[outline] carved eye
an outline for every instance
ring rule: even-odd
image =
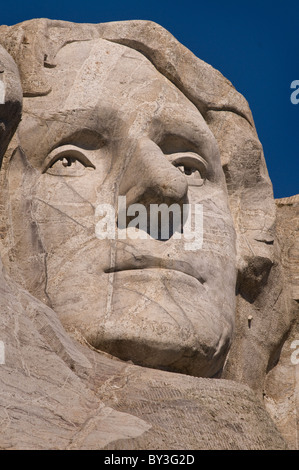
[[[71,145],[64,145],[53,150],[48,156],[45,162],[44,168],[42,173],[45,173],[57,176],[81,176],[85,173],[87,168],[90,169],[95,169],[95,166],[91,162],[86,155],[87,151],[83,150]]]
[[[187,153],[183,152],[169,155],[166,156],[176,168],[177,167],[182,173],[184,173],[188,181],[188,185],[193,186],[202,186],[206,180],[207,168],[207,164],[204,159],[197,154],[190,152]]]

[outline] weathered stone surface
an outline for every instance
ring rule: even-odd
[[[291,197],[276,200],[277,210],[277,231],[279,238],[281,249],[281,262],[286,275],[287,280],[290,290],[290,296],[292,300],[299,302],[299,194]]]
[[[1,268],[0,275],[1,297],[1,339],[5,346],[5,364],[1,366],[0,380],[1,384],[0,416],[1,424],[0,449],[73,449],[80,448],[99,449],[111,444],[115,441],[137,437],[148,430],[150,425],[137,417],[116,411],[104,404],[89,387],[85,386],[79,376],[89,375],[92,365],[76,346],[64,331],[54,312],[19,288],[10,280],[5,279]]]
[[[145,448],[164,449],[201,449],[205,450],[214,449],[286,449],[286,445],[277,432],[270,418],[265,411],[263,404],[258,401],[253,391],[246,386],[231,381],[196,378],[154,370],[129,366],[122,377],[115,377],[108,386],[104,386],[104,401],[117,410],[124,410],[143,419],[152,425],[150,431],[133,440],[113,443],[108,448],[125,449],[141,449]]]
[[[18,69],[12,58],[2,46],[0,46],[0,168],[1,166],[3,156],[21,118],[22,90]]]
[[[283,269],[275,225],[276,209],[262,149],[247,102],[220,73],[196,57],[160,26],[146,20],[89,25],[42,19],[29,21],[10,27],[0,26],[0,42],[17,63],[4,53],[17,103],[9,113],[9,101],[2,106],[12,123],[12,132],[2,137],[1,204],[1,256],[8,276],[3,283],[3,341],[9,345],[6,366],[0,366],[6,393],[2,406],[8,429],[0,442],[3,448],[187,448],[283,449],[285,445],[261,402],[266,376],[276,364],[295,315]],[[128,209],[137,203],[148,209],[151,204],[203,205],[203,246],[186,250],[185,240],[162,236],[157,239],[98,239],[99,205],[104,203],[117,210],[118,196],[126,196]],[[13,138],[20,116],[20,79],[24,97],[22,120]],[[16,415],[6,413],[10,405],[14,409],[15,398],[21,404]],[[288,437],[289,428],[275,418],[282,433]],[[114,219],[113,228],[121,226],[120,216]],[[13,397],[15,384],[23,384]]]
[[[282,269],[280,263],[280,254],[275,232],[275,206],[272,193],[272,189],[267,172],[261,144],[254,129],[237,114],[210,111],[208,115],[207,121],[217,140],[220,150],[222,163],[226,178],[231,210],[237,235],[237,262],[238,268],[235,336],[224,371],[224,377],[250,384],[259,394],[262,390],[265,374],[275,363],[279,354],[281,344],[290,326],[292,315],[284,285]]]
[[[54,312],[6,279],[1,270],[1,337],[5,344],[6,362],[1,368],[1,397],[0,416],[1,422],[0,449],[166,449],[283,449],[287,447],[260,402],[249,388],[231,381],[201,379],[134,366],[93,351],[71,340],[62,327]]]
[[[286,440],[290,448],[295,449],[299,448],[299,342],[299,194],[291,197],[276,200],[277,210],[277,231],[281,248],[281,261],[289,288],[290,296],[292,300],[292,308],[295,314],[295,320],[293,324],[292,329],[286,341],[283,346],[279,362],[273,370],[268,374],[265,389],[265,399],[266,407]]]

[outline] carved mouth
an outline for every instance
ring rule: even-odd
[[[121,262],[118,262],[115,266],[107,268],[103,271],[106,273],[113,273],[125,271],[138,270],[151,269],[172,270],[180,272],[190,276],[194,278],[202,284],[204,284],[206,281],[194,268],[190,263],[186,261],[158,258],[153,256],[145,255],[134,255],[132,259],[127,259]]]

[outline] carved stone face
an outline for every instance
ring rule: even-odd
[[[25,98],[23,117],[19,130],[20,149],[11,160],[8,176],[11,208],[11,233],[17,265],[18,277],[29,291],[54,308],[67,330],[80,332],[94,347],[138,364],[200,376],[213,376],[221,369],[231,342],[235,311],[235,233],[228,205],[225,183],[216,140],[196,107],[138,51],[103,40],[68,43],[56,56],[57,67],[45,69],[53,88],[48,96]],[[126,196],[128,206],[138,202],[148,208],[150,204],[190,204],[191,212],[197,203],[203,205],[203,246],[195,250],[188,250],[184,239],[141,239],[99,240],[95,235],[95,211],[99,204],[110,204],[117,210],[118,196]]]

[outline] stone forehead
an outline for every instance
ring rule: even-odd
[[[0,42],[9,52],[18,64],[22,81],[24,96],[38,96],[48,94],[51,89],[51,85],[46,79],[45,68],[55,66],[56,53],[67,43],[102,38],[112,42],[122,44],[137,50],[147,57],[160,72],[179,88],[200,111],[204,115],[210,110],[230,111],[243,117],[254,127],[253,120],[247,101],[220,72],[198,58],[194,54],[181,44],[167,31],[162,27],[150,21],[137,20],[95,24],[80,24],[44,19],[34,19],[12,26],[0,26]]]
[[[25,110],[34,108],[36,112],[41,107],[43,111],[57,108],[58,104],[60,111],[79,109],[93,109],[97,106],[117,109],[126,108],[127,113],[133,111],[138,108],[140,112],[153,114],[157,115],[158,110],[165,115],[165,108],[170,109],[172,114],[176,108],[178,114],[185,115],[187,111],[194,116],[193,121],[202,121],[202,117],[198,110],[178,88],[155,68],[153,64],[140,52],[123,45],[118,44],[102,39],[96,39],[88,41],[75,41],[62,47],[56,56],[56,67],[47,71],[47,77],[52,89],[50,93],[44,96],[25,99]]]
[[[160,74],[149,60],[140,53],[130,48],[101,39],[81,42],[74,42],[63,47],[58,53],[56,57],[57,66],[49,71],[49,81],[52,85],[52,92],[62,88],[67,89],[69,97],[65,104],[68,105],[68,100],[73,107],[75,99],[74,93],[78,94],[78,100],[84,96],[87,101],[83,104],[92,106],[100,91],[104,91],[106,100],[109,101],[117,99],[120,105],[120,101],[127,101],[130,96],[126,92],[129,86],[135,90],[143,89],[143,102],[148,101],[149,85],[154,84],[154,88],[158,90],[157,82],[167,84],[174,90],[177,90],[164,76]],[[69,86],[61,86],[61,79],[69,81]],[[101,92],[101,100],[104,98]]]

